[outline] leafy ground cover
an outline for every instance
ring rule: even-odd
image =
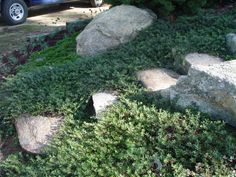
[[[173,0],[148,0],[150,1],[144,0],[106,0],[107,2],[112,4],[114,5],[125,4],[129,4],[139,6],[148,6],[154,10],[159,12],[160,13],[164,14],[168,14],[172,12],[184,14],[182,13],[191,13],[193,14],[197,12],[200,8],[205,7],[210,7],[218,5],[221,6],[228,4],[226,3],[231,3],[235,1],[231,0],[223,0],[225,1],[219,0],[204,0],[200,1],[190,0],[183,0],[179,1]]]
[[[61,64],[78,59],[78,57],[76,53],[75,52],[76,45],[75,38],[78,34],[79,33],[76,33],[71,36],[66,38],[63,40],[58,42],[55,46],[47,48],[33,54],[25,67],[23,64],[18,70],[23,71],[27,71],[27,68],[35,68],[47,65],[54,65]]]
[[[206,115],[200,114],[194,111],[188,110],[182,112],[177,110],[154,94],[148,94],[137,81],[135,74],[137,70],[155,67],[166,67],[178,71],[178,67],[175,63],[175,59],[189,52],[198,52],[211,54],[229,60],[235,58],[228,53],[225,43],[225,35],[236,30],[231,23],[236,17],[236,7],[223,12],[207,11],[192,17],[180,17],[173,23],[164,19],[160,19],[147,29],[141,32],[135,40],[98,56],[83,58],[76,55],[75,50],[75,36],[64,40],[54,47],[45,50],[34,55],[29,63],[19,68],[19,72],[15,77],[11,78],[0,87],[0,133],[3,138],[14,135],[15,130],[12,124],[13,119],[25,113],[36,114],[62,114],[65,118],[65,123],[60,133],[46,153],[42,155],[33,155],[23,152],[9,156],[5,161],[0,163],[0,176],[147,176],[236,176],[236,133],[222,122],[212,120]],[[104,115],[102,120],[96,121],[90,117],[86,111],[88,102],[92,94],[100,90],[115,90],[119,92],[120,102],[109,109]]]
[[[33,53],[37,52],[39,53],[34,55],[30,58],[34,58],[34,60],[31,59],[30,61],[34,61],[34,66],[41,66],[45,64],[45,62],[47,63],[51,62],[51,64],[56,64],[57,62],[56,58],[62,54],[67,53],[70,57],[68,58],[71,58],[70,54],[73,50],[74,53],[75,44],[72,42],[71,37],[72,31],[75,31],[76,26],[79,32],[83,27],[86,20],[84,21],[79,21],[75,23],[70,23],[72,24],[67,26],[68,30],[64,30],[58,29],[46,35],[46,34],[39,35],[30,39],[29,40],[27,45],[23,44],[21,47],[21,49],[13,51],[3,55],[4,56],[0,56],[0,85],[8,76],[12,75],[16,75],[17,71],[20,66],[25,64]],[[58,47],[51,47],[57,45],[61,45],[62,42],[62,47],[64,47],[64,53],[61,52],[63,51],[57,51]],[[66,62],[67,60],[67,56],[64,56],[63,60],[61,59],[59,63]],[[57,44],[57,42],[65,38],[67,36],[68,38]],[[42,55],[41,57],[42,49],[45,54],[47,55],[46,56]],[[52,63],[51,59],[53,58],[55,59]],[[74,34],[73,38],[73,40],[75,35],[79,35],[77,34],[79,33]],[[53,57],[51,57],[52,52],[53,53]],[[42,61],[45,59],[46,57],[46,61]],[[41,61],[39,62],[35,62],[36,61]],[[49,49],[46,48],[50,47]],[[57,55],[54,54],[57,53]]]

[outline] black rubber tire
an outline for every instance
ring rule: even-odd
[[[91,5],[94,7],[99,7],[103,4],[103,0],[90,0]]]
[[[23,1],[25,0],[4,0],[2,6],[2,16],[5,22],[9,25],[15,25],[20,24],[25,22],[28,16],[28,8],[25,2]],[[19,20],[14,20],[10,15],[9,10],[11,6],[14,3],[18,3],[23,6],[24,12],[23,17]]]

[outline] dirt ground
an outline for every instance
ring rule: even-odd
[[[81,19],[91,18],[91,17],[96,15],[101,12],[108,9],[110,5],[104,5],[98,8],[91,8],[91,5],[89,3],[81,2],[77,2],[73,3],[70,3],[59,5],[44,6],[32,7],[29,11],[29,17],[26,23],[20,25],[14,26],[6,26],[1,17],[0,18],[0,55],[4,54],[11,51],[18,49],[27,42],[27,37],[44,33],[47,33],[61,27],[65,26],[66,22],[75,21]]]

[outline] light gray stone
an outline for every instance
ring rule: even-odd
[[[176,85],[168,89],[169,95],[169,99],[178,106],[182,108],[192,107],[196,108],[200,111],[206,113],[210,115],[214,118],[223,120],[233,126],[236,126],[236,59],[235,61],[225,62],[220,64],[216,64],[209,66],[192,66],[189,71],[188,75],[180,77]]]
[[[176,84],[179,77],[180,76],[176,73],[170,70],[162,68],[155,68],[157,69],[152,69],[141,71],[138,72],[137,75],[138,80],[143,84],[145,88],[149,89],[151,91],[158,91],[166,89]]]
[[[108,49],[116,47],[121,44],[129,41],[133,39],[137,36],[138,32],[147,27],[151,25],[156,19],[156,15],[149,10],[140,9],[134,6],[124,5],[114,7],[109,10],[98,15],[94,18],[78,36],[76,40],[77,42],[77,53],[82,56],[89,56],[104,52]]]
[[[61,123],[63,122],[63,118],[61,117],[53,117],[33,116],[25,115],[21,117],[17,119],[16,118],[15,124],[18,136],[19,141],[22,148],[29,152],[38,154],[43,153],[44,148],[49,145],[50,142],[53,137],[58,131],[60,128]]]
[[[207,54],[199,53],[190,53],[183,57],[182,61],[178,62],[177,63],[181,66],[179,66],[182,72],[186,74],[187,73],[188,73],[190,67],[193,66],[207,66],[215,64],[218,64],[224,61],[221,58],[213,56]]]
[[[99,118],[102,112],[104,112],[108,106],[110,106],[117,102],[118,98],[118,96],[113,92],[114,93],[110,92],[112,93],[106,92],[101,92],[94,94],[92,97],[93,105],[95,112],[97,118]]]
[[[228,34],[226,36],[226,44],[229,50],[232,54],[236,55],[236,34],[232,33]]]

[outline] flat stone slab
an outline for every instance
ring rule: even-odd
[[[49,145],[50,142],[54,135],[58,132],[63,119],[62,117],[53,117],[33,116],[25,115],[21,117],[17,119],[16,118],[15,124],[18,135],[18,137],[20,144],[22,148],[29,152],[38,154],[43,153],[44,148]]]
[[[92,96],[92,99],[95,112],[97,119],[101,114],[101,113],[105,111],[107,107],[112,105],[117,102],[118,98],[118,97],[115,93],[105,92],[99,92],[101,93],[97,93]]]
[[[149,89],[151,91],[158,91],[166,89],[176,84],[179,77],[180,76],[176,73],[170,70],[162,68],[158,68],[156,69],[152,69],[141,71],[138,72],[137,75],[138,80],[143,84],[145,88]]]
[[[183,61],[183,65],[182,69],[183,69],[185,73],[188,73],[190,67],[193,66],[209,66],[214,64],[218,64],[223,62],[223,59],[222,59],[218,57],[212,56],[207,54],[197,53],[190,53],[185,56]]]
[[[170,96],[170,100],[178,106],[182,108],[192,107],[197,109],[200,111],[208,114],[212,117],[216,119],[220,119],[236,127],[236,60],[233,61],[220,63],[209,66],[192,66],[189,71],[188,75],[180,77],[176,85],[169,89]]]

